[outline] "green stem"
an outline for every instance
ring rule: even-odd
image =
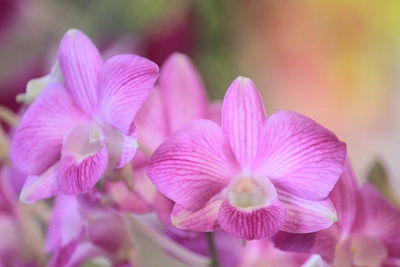
[[[208,246],[209,250],[209,252],[211,259],[210,267],[217,267],[221,266],[219,265],[217,252],[215,244],[214,236],[212,232],[208,232],[207,234],[206,232]]]

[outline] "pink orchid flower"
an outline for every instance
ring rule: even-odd
[[[132,243],[128,236],[128,230],[123,218],[120,213],[100,203],[101,197],[97,195],[81,195],[80,197],[58,194],[56,199],[48,229],[48,233],[46,245],[46,251],[52,253],[52,258],[50,262],[50,266],[79,266],[98,256],[106,258],[110,262],[117,264],[131,260],[130,255],[134,256]]]
[[[339,221],[329,228],[316,234],[313,250],[317,253],[322,255],[325,260],[331,263],[335,266],[366,266],[370,267],[381,266],[399,266],[400,262],[400,211],[386,201],[374,187],[367,183],[363,185],[359,188],[354,174],[350,166],[348,165],[343,175],[339,180],[338,184],[332,192],[331,198],[335,205],[339,217]]]
[[[342,173],[346,156],[346,145],[339,141],[335,135],[312,120],[294,112],[286,111],[277,112],[266,119],[262,100],[258,91],[250,79],[239,77],[232,83],[225,96],[222,108],[221,126],[209,120],[196,120],[179,130],[160,145],[153,155],[148,170],[148,175],[161,193],[176,203],[172,213],[172,223],[179,228],[196,231],[214,231],[220,227],[227,232],[241,239],[259,239],[271,236],[279,230],[296,233],[312,232],[327,228],[336,220],[335,210],[331,202],[326,198]]]
[[[139,146],[137,154],[132,162],[133,170],[133,190],[129,190],[124,182],[115,182],[107,181],[106,187],[114,200],[122,210],[138,213],[145,213],[155,209],[160,216],[167,219],[162,221],[168,221],[173,204],[173,202],[158,195],[157,191],[146,175],[146,171],[150,156],[163,141],[174,132],[191,121],[201,118],[213,118],[218,108],[218,103],[208,104],[207,93],[199,73],[189,58],[183,54],[175,53],[169,57],[161,68],[159,81],[149,97],[137,114],[135,118],[135,123],[138,135]]]
[[[58,60],[63,78],[63,84],[55,82],[48,85],[32,105],[28,108],[16,130],[11,147],[11,157],[15,165],[29,176],[20,196],[24,201],[29,202],[54,195],[58,190],[67,194],[76,194],[89,191],[108,169],[119,168],[127,164],[135,154],[137,146],[133,121],[136,113],[148,96],[158,76],[158,66],[145,58],[133,55],[118,55],[111,58],[104,63],[97,49],[87,36],[77,30],[70,30],[65,35],[59,47]]]
[[[330,196],[336,208],[339,220],[329,228],[319,232],[311,234],[299,235],[289,235],[279,233],[280,237],[276,239],[277,245],[283,249],[293,251],[304,252],[307,250],[321,255],[323,259],[334,266],[348,267],[355,266],[365,266],[369,267],[388,266],[399,266],[400,262],[400,211],[383,198],[374,187],[367,183],[359,187],[353,171],[348,161],[343,174],[332,192]]]

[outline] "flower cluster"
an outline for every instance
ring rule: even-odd
[[[352,169],[345,144],[330,131],[311,119],[292,111],[280,111],[266,116],[260,92],[249,78],[239,77],[229,86],[222,103],[209,101],[201,77],[189,59],[183,54],[172,54],[159,70],[156,64],[142,57],[128,54],[116,55],[105,61],[89,38],[77,29],[66,33],[59,46],[58,57],[51,73],[39,82],[31,82],[24,97],[34,100],[21,114],[21,119],[11,136],[10,157],[12,164],[2,164],[0,195],[0,233],[7,238],[0,245],[0,261],[7,266],[81,266],[84,262],[102,266],[310,266],[400,266],[400,210],[386,200],[371,184],[359,185]],[[39,225],[47,225],[44,237]],[[53,202],[42,200],[53,197]]]

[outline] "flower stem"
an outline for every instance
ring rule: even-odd
[[[217,252],[215,244],[214,236],[212,232],[207,232],[206,234],[210,257],[211,257],[211,262],[210,267],[218,267],[221,265],[219,265]]]

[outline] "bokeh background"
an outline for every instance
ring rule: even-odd
[[[201,72],[211,99],[221,99],[230,82],[239,75],[251,77],[262,92],[268,114],[280,109],[293,110],[307,115],[335,132],[340,138],[348,143],[350,156],[361,181],[376,172],[376,166],[381,166],[389,178],[393,189],[400,190],[400,1],[396,0],[328,0],[324,1],[312,0],[203,0],[199,1],[165,0],[0,0],[0,103],[16,111],[18,107],[14,97],[24,90],[28,80],[46,74],[53,63],[59,40],[68,29],[77,28],[88,34],[102,50],[105,57],[117,52],[134,53],[148,57],[161,65],[169,54],[178,51],[189,55]]]

